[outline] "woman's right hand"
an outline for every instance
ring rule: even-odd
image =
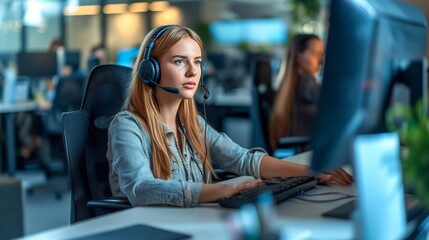
[[[222,183],[208,184],[204,184],[201,192],[199,202],[202,203],[213,202],[223,198],[232,196],[237,194],[244,190],[249,189],[255,188],[264,185],[264,182],[260,179],[251,179],[253,180],[248,180],[238,184],[233,185]]]
[[[259,179],[251,179],[253,180],[248,180],[236,185],[225,185],[229,187],[226,187],[227,191],[225,191],[225,196],[223,197],[228,197],[233,196],[239,193],[244,190],[256,188],[260,186],[263,186],[264,184],[263,180]]]

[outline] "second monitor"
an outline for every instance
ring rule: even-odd
[[[385,132],[385,111],[392,103],[392,95],[394,87],[399,84],[405,85],[409,92],[408,103],[413,105],[419,99],[427,94],[426,57],[426,47],[427,29],[425,17],[422,11],[416,7],[396,1],[353,1],[333,0],[331,3],[330,22],[327,41],[326,62],[324,68],[320,99],[314,128],[313,143],[313,156],[311,164],[311,168],[316,171],[337,168],[351,163],[352,143],[358,135]]]

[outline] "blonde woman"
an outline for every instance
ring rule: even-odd
[[[319,86],[315,78],[315,74],[319,71],[324,59],[324,46],[319,37],[313,34],[298,34],[293,38],[288,49],[286,59],[284,62],[285,70],[279,73],[281,81],[280,86],[275,97],[270,117],[268,129],[269,129],[269,145],[272,150],[277,149],[277,140],[282,137],[289,136],[311,136],[313,121],[316,111],[317,103],[319,95]]]
[[[216,131],[205,123],[204,119],[198,115],[193,97],[200,83],[203,70],[202,63],[203,44],[197,34],[188,27],[174,26],[162,26],[151,31],[142,43],[133,71],[133,75],[130,86],[128,100],[124,107],[124,111],[117,114],[110,124],[107,157],[110,164],[110,183],[113,196],[126,196],[133,206],[150,205],[168,205],[184,207],[192,207],[205,202],[212,202],[225,197],[233,195],[245,189],[257,187],[264,183],[259,179],[282,176],[305,175],[309,173],[306,166],[276,159],[268,156],[264,151],[253,149],[249,150],[241,147],[224,134]],[[232,186],[220,183],[212,184],[210,177],[214,175],[213,164],[237,174],[254,176],[256,180],[251,180],[236,186]],[[320,176],[322,182],[334,180],[345,185],[351,183],[351,177],[341,169]]]

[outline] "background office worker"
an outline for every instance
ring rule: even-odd
[[[271,149],[277,149],[277,140],[282,137],[289,136],[310,136],[312,133],[312,127],[317,108],[317,103],[319,96],[320,87],[316,81],[315,76],[319,71],[324,59],[324,45],[317,35],[311,34],[298,34],[292,40],[287,51],[286,58],[282,65],[282,69],[279,74],[281,81],[280,86],[275,97],[270,117],[268,129]]]
[[[105,47],[101,44],[97,45],[96,45],[91,48],[90,54],[87,60],[87,73],[89,74],[93,67],[97,66],[98,65],[105,64],[108,62],[107,59],[107,52]]]
[[[203,45],[198,35],[189,28],[178,26],[163,26],[151,31],[142,43],[133,71],[128,98],[123,111],[116,115],[109,126],[107,159],[110,165],[109,175],[112,194],[116,196],[126,195],[133,205],[171,205],[185,207],[196,206],[200,203],[213,201],[262,184],[261,180],[251,180],[234,187],[222,183],[210,184],[213,171],[212,164],[241,175],[251,175],[257,178],[268,178],[276,176],[306,175],[308,171],[306,166],[269,157],[265,152],[257,149],[245,149],[236,144],[227,136],[206,125],[204,119],[198,115],[193,97],[202,79],[202,59]],[[322,182],[334,180],[344,185],[351,183],[352,179],[347,173],[340,169],[333,171],[328,175],[321,174]]]

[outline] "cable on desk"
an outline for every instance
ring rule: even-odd
[[[332,202],[349,198],[353,198],[358,196],[353,195],[349,195],[344,193],[338,192],[324,192],[326,193],[312,194],[303,193],[299,196],[294,197],[296,198],[303,201],[312,202]],[[311,199],[300,197],[301,196],[306,196],[310,197],[317,196],[321,196],[324,195],[342,195],[341,197],[330,199],[323,199],[319,200]]]

